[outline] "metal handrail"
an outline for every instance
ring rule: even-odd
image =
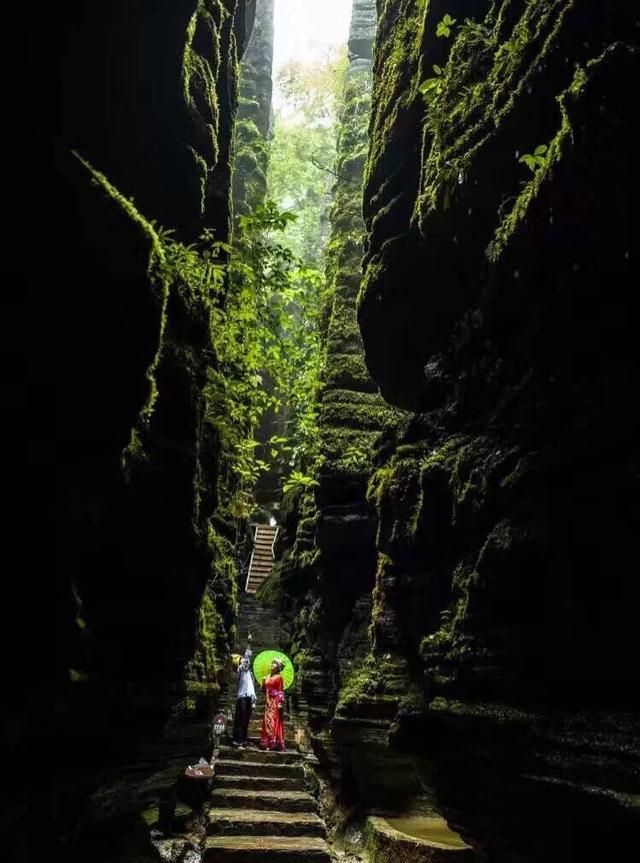
[[[253,548],[250,561],[249,566],[247,573],[247,577],[244,589],[246,593],[248,590],[249,581],[251,576],[252,567],[255,551],[257,538],[258,526],[256,523],[253,538]]]

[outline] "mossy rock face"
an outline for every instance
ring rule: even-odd
[[[272,90],[272,74],[274,39],[274,0],[259,0],[253,6],[253,21],[247,47],[240,66],[238,121],[235,126],[235,136],[233,152],[233,207],[236,216],[247,214],[264,202],[267,190],[267,176],[269,157],[269,138],[271,134]]]
[[[469,863],[483,859],[452,830],[448,826],[442,817],[432,815],[397,818],[369,817],[366,827],[366,847],[371,863],[381,863],[390,859],[403,863],[450,863],[455,860],[461,863]]]
[[[628,247],[629,231],[638,231],[638,180],[627,155],[640,139],[638,120],[622,94],[638,63],[638,33],[632,8],[605,6],[592,0],[544,0],[538,3],[414,3],[392,0],[381,10],[375,53],[371,145],[365,175],[365,276],[357,304],[367,367],[387,400],[420,413],[389,445],[369,485],[369,500],[377,509],[379,560],[373,630],[376,645],[397,646],[397,632],[425,663],[427,685],[480,696],[564,700],[562,680],[571,677],[575,698],[591,704],[594,693],[578,657],[586,652],[602,683],[597,702],[631,704],[623,685],[628,666],[631,588],[621,576],[607,601],[608,623],[597,613],[601,562],[614,556],[617,571],[632,547],[632,534],[621,512],[631,504],[637,461],[630,396],[639,383],[629,322],[639,317],[638,262]],[[596,647],[584,621],[594,613],[607,634]],[[447,35],[437,33],[445,12],[455,19]],[[595,499],[612,501],[613,512],[593,511]]]
[[[361,189],[368,135],[371,77],[371,49],[376,13],[374,0],[359,0],[354,6],[351,52],[340,116],[335,185],[330,215],[330,234],[326,258],[326,276],[331,295],[327,310],[324,372],[319,398],[319,451],[321,463],[316,473],[317,486],[312,490],[310,511],[299,512],[294,543],[288,527],[282,569],[283,602],[293,595],[293,642],[297,651],[303,647],[309,665],[299,684],[313,716],[325,722],[338,695],[340,668],[348,668],[339,648],[342,644],[350,661],[368,645],[367,620],[359,619],[355,632],[349,614],[364,593],[372,593],[375,569],[375,526],[372,509],[365,497],[379,436],[397,417],[380,397],[366,367],[357,319],[356,297],[360,288],[363,230]]]
[[[368,374],[363,354],[359,353],[338,353],[327,356],[327,362],[324,374],[324,381],[327,388],[352,389],[356,391],[375,392],[377,388]]]
[[[242,41],[242,7],[233,0],[190,0],[174,4],[116,3],[64,7],[31,31],[29,52],[32,83],[50,81],[51,103],[65,107],[33,130],[31,188],[23,195],[33,209],[46,202],[50,228],[40,245],[50,284],[64,284],[64,291],[51,292],[34,273],[33,362],[42,372],[39,402],[44,414],[55,403],[57,452],[64,467],[58,474],[57,544],[65,564],[54,578],[59,654],[50,678],[61,681],[54,713],[40,724],[42,751],[55,752],[64,771],[52,770],[43,805],[42,842],[55,857],[69,858],[72,827],[98,777],[109,775],[115,761],[128,761],[140,741],[161,740],[165,765],[171,748],[162,735],[167,722],[193,703],[195,707],[217,695],[216,663],[228,637],[233,615],[228,568],[223,577],[225,597],[211,584],[220,555],[209,546],[209,524],[217,505],[219,444],[203,421],[206,368],[211,356],[207,306],[170,278],[163,253],[164,229],[174,229],[179,240],[192,243],[207,225],[220,241],[228,237],[231,133],[235,111],[238,40]],[[185,663],[196,654],[193,666],[185,674]],[[207,743],[194,732],[197,748]],[[83,744],[92,739],[91,759]],[[137,781],[149,765],[141,764]]]
[[[360,316],[370,369],[386,397],[399,405],[420,409],[445,401],[451,389],[435,387],[428,370],[441,352],[450,360],[451,381],[457,380],[466,351],[460,350],[459,322],[466,312],[481,311],[485,340],[490,339],[488,317],[514,322],[510,310],[535,306],[535,286],[551,280],[570,303],[565,273],[576,264],[581,275],[569,277],[589,295],[606,276],[598,249],[616,247],[615,267],[627,285],[636,277],[615,230],[610,229],[604,212],[632,211],[633,192],[624,186],[622,165],[628,141],[637,134],[622,98],[611,98],[636,61],[637,34],[631,9],[604,8],[594,0],[514,4],[455,2],[446,11],[457,20],[448,38],[436,36],[443,9],[440,3],[409,3],[397,0],[385,5],[379,26],[374,78],[372,140],[366,175],[365,212],[368,233],[365,278],[360,300]],[[609,201],[606,207],[588,211],[560,204],[577,188],[590,188],[589,200]],[[534,315],[519,315],[524,353]],[[483,373],[476,355],[477,377],[471,386],[489,383],[489,356]],[[531,167],[524,161],[542,148],[542,158]],[[422,89],[435,81],[434,97],[425,98]],[[576,332],[567,318],[567,337],[574,342]],[[597,150],[610,168],[593,158]]]

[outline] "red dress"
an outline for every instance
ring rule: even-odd
[[[262,686],[266,701],[262,723],[260,744],[261,749],[284,751],[284,688],[282,676],[278,674],[267,677]]]

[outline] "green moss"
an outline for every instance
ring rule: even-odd
[[[421,463],[419,459],[403,459],[394,461],[375,473],[370,481],[368,489],[368,499],[375,504],[381,519],[388,517],[389,511],[393,512],[393,531],[392,540],[406,544],[411,542],[415,536],[422,507]],[[384,565],[384,557],[380,558],[380,566]]]
[[[351,671],[340,688],[336,710],[336,713],[353,714],[355,708],[367,712],[367,708],[376,707],[376,714],[391,718],[401,704],[419,700],[420,694],[410,679],[405,657],[388,653],[370,653],[361,659]]]
[[[572,128],[570,120],[570,112],[571,104],[579,99],[588,83],[590,73],[604,60],[609,52],[605,52],[600,58],[588,64],[587,69],[577,66],[571,84],[557,99],[560,108],[561,120],[560,128],[549,143],[544,166],[535,172],[516,199],[510,212],[503,217],[487,249],[487,256],[493,263],[499,259],[510,239],[525,220],[530,207],[553,172],[555,167],[567,154],[572,138]]]
[[[328,350],[333,353],[345,353],[344,347],[362,352],[362,341],[356,319],[355,302],[352,298],[346,299],[336,297],[334,301],[327,336],[329,345]]]
[[[256,597],[262,605],[276,609],[281,609],[283,602],[283,596],[281,579],[279,570],[275,568],[270,576],[262,582],[256,593]]]
[[[489,438],[458,435],[447,439],[440,447],[426,451],[423,444],[399,446],[390,461],[374,473],[369,483],[367,498],[376,507],[381,522],[390,526],[386,541],[404,547],[415,543],[424,530],[423,517],[425,499],[434,483],[439,487],[447,487],[451,495],[452,510],[451,517],[454,522],[465,508],[481,509],[487,493],[488,478],[494,464],[501,458]]]
[[[367,393],[344,389],[333,389],[325,392],[320,411],[321,423],[328,426],[332,425],[336,426],[351,427],[365,431],[382,431],[394,427],[401,418],[401,412],[387,406],[377,393]]]
[[[240,68],[239,82],[239,110],[235,126],[232,150],[233,204],[236,216],[245,215],[264,203],[267,193],[270,143],[258,124],[265,124],[267,107],[259,101],[267,94],[261,92],[262,85],[261,81],[264,46],[258,33],[257,42],[251,41]]]
[[[371,128],[372,134],[368,159],[365,171],[365,185],[369,184],[376,173],[382,174],[387,142],[398,124],[399,117],[410,109],[420,97],[417,89],[421,81],[420,67],[424,28],[428,5],[426,0],[402,0],[387,11],[383,9],[380,17],[376,49],[374,86],[372,99],[373,107]]]
[[[206,0],[200,0],[187,26],[182,65],[182,81],[184,102],[193,120],[205,132],[209,142],[211,163],[216,164],[219,155],[218,136],[220,120],[220,110],[217,91],[217,78],[221,63],[220,32],[213,17],[207,8]],[[208,57],[203,57],[193,46],[198,27],[204,27],[208,32],[213,53]],[[220,15],[227,13],[220,4],[215,4]]]
[[[323,473],[342,474],[357,477],[368,475],[371,469],[371,457],[375,443],[380,434],[376,431],[369,431],[340,427],[324,427],[320,426],[320,451],[324,458]]]
[[[343,389],[366,390],[375,389],[368,372],[363,354],[333,354],[327,357],[325,372],[325,386]]]
[[[141,815],[146,824],[150,827],[154,827],[158,824],[159,816],[159,808],[156,806],[147,809],[142,812]]]
[[[85,159],[74,150],[73,154],[87,171],[91,180],[126,217],[140,234],[142,244],[148,247],[148,261],[147,274],[150,292],[158,299],[158,318],[159,322],[157,348],[146,373],[148,384],[148,394],[139,414],[140,422],[143,427],[147,425],[153,413],[158,394],[156,374],[161,355],[166,326],[166,313],[169,296],[170,284],[167,274],[165,253],[159,236],[154,227],[136,208],[102,173],[98,171]],[[146,457],[139,429],[132,428],[129,443],[121,455],[121,463],[123,471],[128,474],[131,463],[144,461]]]
[[[193,147],[189,146],[188,149],[193,159],[195,165],[199,188],[200,192],[199,197],[199,211],[202,216],[205,210],[207,186],[207,182],[209,175],[209,169],[205,160]]]
[[[460,178],[468,173],[477,154],[496,134],[508,116],[532,88],[535,77],[539,75],[556,43],[568,13],[574,5],[574,0],[529,0],[521,16],[515,23],[509,36],[505,39],[503,17],[487,18],[484,24],[469,21],[459,28],[444,71],[441,93],[426,111],[423,126],[422,175],[425,181],[416,203],[414,216],[423,228],[430,213],[450,199]]]
[[[378,697],[383,698],[388,697],[385,693],[385,683],[383,669],[372,655],[368,655],[352,670],[341,687],[337,707],[338,711],[351,703]]]
[[[194,708],[198,705],[210,704],[218,695],[225,662],[231,646],[238,609],[238,570],[232,544],[209,523],[208,542],[212,557],[212,575],[208,581],[199,606],[196,649],[185,670],[185,691]]]

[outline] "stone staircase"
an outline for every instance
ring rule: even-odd
[[[254,548],[251,560],[245,589],[248,594],[254,594],[262,583],[271,573],[274,561],[274,545],[279,527],[260,524],[255,526],[254,537]]]
[[[324,823],[317,813],[317,802],[305,786],[304,758],[299,752],[271,753],[249,748],[238,750],[222,746],[216,766],[217,773],[207,820],[207,838],[205,844],[204,863],[228,863],[233,860],[242,863],[330,863],[331,858]]]
[[[234,653],[243,654],[248,643],[248,634],[252,635],[251,647],[255,658],[262,650],[271,649],[277,649],[280,642],[280,621],[274,609],[265,607],[251,594],[244,592],[240,596],[237,630]],[[219,710],[232,718],[235,705],[235,697],[236,677],[234,672],[230,671],[227,677],[225,688],[219,703]],[[259,707],[254,712],[254,718],[251,723],[250,728],[253,742],[257,745],[260,731],[260,722],[257,718],[260,712]],[[259,689],[260,681],[256,681]],[[260,692],[258,698],[260,703]]]
[[[317,812],[317,803],[305,780],[305,764],[309,758],[296,749],[295,719],[287,707],[285,722],[285,752],[262,752],[259,748],[263,698],[258,693],[258,702],[250,724],[248,746],[240,750],[224,744],[217,752],[214,777],[207,816],[207,834],[202,863],[330,863],[331,857],[325,824]],[[273,610],[262,606],[250,591],[241,594],[236,647],[236,652],[243,653],[249,632],[253,635],[252,647],[255,657],[261,650],[278,647],[280,643],[280,623]],[[233,715],[235,692],[235,675],[230,673],[227,689],[220,706],[229,716]]]

